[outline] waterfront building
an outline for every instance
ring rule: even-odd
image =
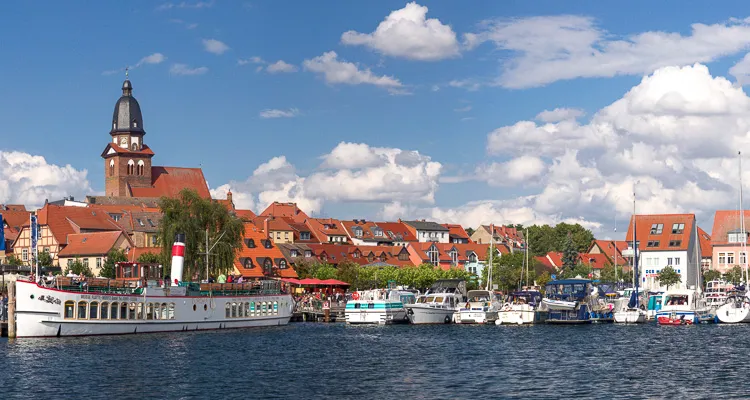
[[[294,243],[295,230],[284,218],[271,216],[261,216],[255,218],[253,221],[257,227],[267,233],[269,238],[276,244],[289,243]]]
[[[448,228],[435,222],[423,220],[403,221],[399,219],[399,222],[403,223],[407,228],[417,239],[421,243],[435,242],[442,243],[450,243],[449,232]]]
[[[490,244],[478,244],[436,243],[438,242],[426,243],[417,242],[411,243],[406,247],[409,251],[411,261],[414,265],[427,264],[431,264],[446,270],[452,268],[459,268],[476,274],[480,277],[484,268],[488,254]],[[501,244],[494,247],[497,257],[510,251],[505,245]]]
[[[29,224],[31,212],[27,211],[24,206],[18,205],[0,205],[0,215],[2,215],[2,222],[4,251],[0,251],[0,263],[5,263],[8,257],[10,257],[13,253],[14,244],[24,226]]]
[[[310,229],[312,236],[316,238],[318,243],[340,243],[344,244],[348,243],[349,239],[347,234],[339,220],[331,218],[320,219],[314,218],[308,218],[305,222]]]
[[[267,235],[254,224],[248,222],[244,224],[244,230],[242,247],[235,260],[235,273],[247,278],[277,277],[280,278],[298,278],[297,274],[280,250]]]
[[[494,231],[490,232],[492,228],[488,225],[480,225],[473,233],[470,238],[475,243],[489,244],[492,239],[495,244],[504,244],[509,248],[511,252],[518,250],[522,250],[525,246],[525,241],[523,232],[511,226],[494,225]]]
[[[636,215],[631,217],[626,240],[631,243],[631,247],[622,253],[627,256],[632,256],[633,252],[632,242],[633,238],[633,218],[637,219],[639,262],[641,285],[644,289],[653,291],[666,290],[666,286],[662,286],[658,280],[658,275],[661,270],[669,265],[681,276],[681,282],[676,288],[673,284],[669,289],[688,288],[696,284],[696,280],[700,271],[699,264],[701,260],[696,258],[696,249],[699,258],[701,253],[700,248],[700,242],[696,237],[696,219],[694,214],[656,214],[654,215]]]
[[[457,224],[441,224],[445,227],[449,229],[449,242],[451,243],[464,244],[473,243],[470,237],[466,231],[461,225]]]
[[[394,246],[405,246],[409,243],[418,241],[416,236],[408,229],[406,225],[399,220],[398,222],[376,222],[375,224],[383,230],[386,236],[391,240]]]
[[[58,254],[59,267],[68,268],[76,261],[80,261],[84,267],[88,267],[94,276],[99,275],[109,252],[118,249],[126,252],[134,246],[127,234],[121,231],[107,231],[103,232],[96,232],[73,234],[67,235],[67,244]]]
[[[715,212],[711,238],[712,252],[711,268],[725,274],[734,267],[746,265],[746,259],[747,255],[743,252],[742,246],[744,241],[746,248],[748,244],[748,230],[746,227],[744,233],[741,227],[741,222],[739,210],[719,210]],[[745,224],[750,223],[750,210],[744,210],[744,214]]]
[[[385,231],[374,222],[363,219],[355,219],[350,221],[346,221],[342,220],[341,223],[352,243],[359,246],[370,246],[393,245],[393,240],[386,235]]]

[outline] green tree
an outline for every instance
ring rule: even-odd
[[[160,264],[164,265],[163,258],[161,254],[146,252],[145,252],[138,256],[137,262],[141,263],[145,263]]]
[[[352,285],[356,285],[359,273],[360,265],[352,261],[348,260],[344,260],[337,265],[336,270],[336,279],[346,282]]]
[[[667,266],[660,271],[657,277],[661,285],[666,286],[668,290],[671,285],[677,284],[681,282],[681,277],[671,266]]]
[[[492,275],[492,281],[494,287],[495,283],[501,291],[506,291],[517,289],[521,281],[521,273],[524,260],[524,252],[514,252],[501,255],[501,257],[493,256]],[[482,286],[486,285],[489,271],[489,266],[485,266],[482,275]]]
[[[738,284],[741,282],[742,278],[742,269],[740,266],[736,265],[733,268],[728,271],[725,275],[725,279],[730,282],[733,283]]]
[[[578,252],[573,241],[572,235],[573,234],[569,233],[566,240],[563,248],[562,265],[563,270],[573,270],[579,262]]]
[[[538,284],[543,289],[545,285],[552,280],[551,277],[550,273],[548,271],[544,271],[539,276],[538,274],[535,280],[537,286]]]
[[[45,250],[40,253],[38,253],[38,265],[41,267],[48,267],[53,265],[53,260],[51,254],[46,250]]]
[[[592,269],[590,265],[581,263],[577,263],[573,268],[567,268],[563,269],[559,275],[559,279],[569,279],[579,277],[583,279],[588,279],[590,274],[592,274]]]
[[[629,271],[625,272],[621,266],[615,266],[609,263],[604,266],[601,272],[600,277],[600,281],[603,282],[613,283],[618,282],[628,282],[632,281],[632,275]]]
[[[573,224],[561,223],[553,227],[548,225],[535,225],[528,227],[528,236],[526,240],[529,244],[533,255],[538,256],[542,256],[551,251],[562,252],[566,242],[568,234],[570,234],[573,245],[577,252],[586,252],[594,238],[593,233],[579,224]]]
[[[66,275],[72,272],[73,274],[80,275],[93,276],[89,267],[84,265],[79,259],[75,259],[68,267],[65,273]]]
[[[466,228],[465,230],[469,236],[472,236],[475,231],[473,228]]]
[[[319,264],[314,273],[313,278],[323,280],[332,279],[336,277],[337,272],[336,268],[329,264]]]
[[[123,262],[127,261],[127,257],[125,253],[122,249],[111,249],[107,254],[106,258],[103,264],[99,274],[102,277],[111,278],[115,278],[115,264],[118,262]]]
[[[721,274],[719,271],[713,270],[708,270],[703,273],[703,286],[705,287],[706,283],[711,281],[718,280],[721,278]]]
[[[22,260],[13,254],[14,255],[10,255],[6,260],[6,263],[12,266],[19,266],[23,265],[23,264]]]
[[[183,189],[177,198],[162,197],[159,201],[159,206],[163,213],[159,231],[159,240],[162,245],[162,256],[165,260],[170,258],[172,245],[177,233],[185,233],[186,241],[184,267],[184,276],[191,276],[196,272],[205,273],[207,267],[209,273],[215,276],[232,271],[235,256],[241,248],[244,231],[244,223],[222,205],[209,199],[202,198],[193,190]],[[211,252],[208,266],[205,265],[206,261],[205,254],[210,248]],[[206,246],[206,234],[208,234],[208,250]]]

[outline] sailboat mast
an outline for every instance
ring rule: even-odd
[[[747,242],[747,237],[745,227],[744,215],[743,196],[742,168],[741,151],[738,151],[739,171],[739,202],[740,226],[740,230],[742,237],[742,250],[741,257],[744,253],[744,259],[742,263],[743,272],[743,279],[746,283],[750,277],[750,273],[748,273],[747,252],[746,246]]]
[[[526,285],[528,288],[529,284],[529,253],[528,232],[528,227],[526,230],[525,240],[526,258],[527,269],[526,270]]]
[[[486,291],[490,291],[492,286],[492,276],[493,258],[494,230],[494,226],[492,223],[490,226],[490,241],[489,262],[488,275],[486,287]]]
[[[694,221],[695,229],[694,227],[695,235],[695,254],[694,254],[696,261],[697,268],[696,271],[696,289],[701,290],[700,282],[701,274],[701,270],[700,265],[701,267],[699,252],[698,250],[700,245],[699,241],[697,221],[697,218],[694,217]]]
[[[638,274],[639,270],[638,265],[638,244],[637,239],[636,206],[636,201],[635,184],[633,190],[633,247],[634,251],[633,268],[633,275],[635,295],[635,308],[637,308],[639,304],[639,283]]]

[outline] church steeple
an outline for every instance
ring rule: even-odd
[[[132,84],[126,75],[126,79],[123,83],[122,88],[122,95],[116,103],[113,115],[111,135],[123,133],[130,133],[144,135],[143,120],[139,103],[132,95]]]

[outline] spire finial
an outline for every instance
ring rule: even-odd
[[[126,80],[129,79],[129,67],[127,67],[126,66],[125,71]]]

